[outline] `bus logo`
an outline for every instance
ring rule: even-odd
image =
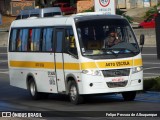
[[[12,117],[11,112],[2,112],[2,117]]]
[[[99,0],[100,5],[103,7],[107,7],[109,5],[110,1],[111,0]]]

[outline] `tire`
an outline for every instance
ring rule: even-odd
[[[84,100],[82,95],[81,97],[79,94],[77,85],[75,81],[69,81],[68,85],[69,89],[69,95],[71,103],[75,104],[76,105],[84,102],[82,101]]]
[[[131,91],[129,92],[123,92],[122,95],[124,100],[127,101],[134,101],[134,100],[136,96],[136,91]]]
[[[41,92],[40,94],[37,90],[36,84],[33,78],[31,78],[29,82],[29,91],[32,98],[32,99],[37,100],[41,98]]]

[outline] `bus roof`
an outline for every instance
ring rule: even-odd
[[[49,26],[53,25],[51,26],[66,25],[71,25],[73,21],[74,20],[81,21],[85,20],[98,19],[123,19],[123,17],[118,15],[106,15],[98,13],[97,13],[93,12],[95,13],[87,13],[81,14],[83,13],[79,14],[75,14],[68,16],[64,16],[60,15],[60,16],[49,17],[41,18],[35,17],[31,17],[27,19],[22,19],[13,21],[12,25],[10,26],[15,27],[26,27],[33,26],[31,27],[36,26],[34,27],[39,26]]]

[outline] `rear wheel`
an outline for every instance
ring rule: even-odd
[[[32,98],[32,99],[37,100],[41,98],[41,93],[38,92],[37,89],[35,81],[34,81],[32,77],[29,82],[29,91]]]
[[[75,81],[69,81],[69,85],[68,83],[69,89],[69,95],[71,103],[75,104],[79,104],[83,102],[83,96],[80,96],[79,94],[77,85]]]
[[[127,92],[123,92],[122,95],[125,101],[133,101],[135,99],[136,95],[136,91],[131,91]]]

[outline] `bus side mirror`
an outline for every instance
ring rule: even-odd
[[[144,45],[144,41],[145,37],[144,34],[141,34],[140,37],[140,45]]]
[[[142,51],[144,43],[145,38],[144,34],[142,34],[140,35],[140,39],[141,51]]]

